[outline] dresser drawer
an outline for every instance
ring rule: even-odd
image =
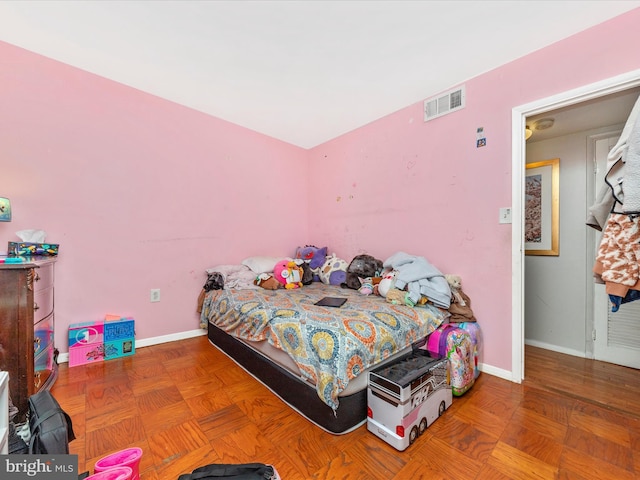
[[[35,324],[34,329],[34,356],[38,356],[43,351],[53,345],[54,333],[53,315],[51,315]]]
[[[54,364],[54,345],[50,344],[48,348],[35,357],[34,362],[33,386],[36,392],[45,386],[51,380],[55,379],[54,374],[56,367]]]
[[[52,370],[53,366],[54,350],[53,344],[49,344],[47,348],[39,353],[34,360],[34,372],[41,372],[47,370]],[[36,386],[38,386],[37,383],[36,381]]]
[[[52,285],[50,287],[34,292],[34,323],[36,323],[52,313],[54,308],[54,289]]]
[[[33,288],[35,292],[52,287],[53,287],[54,283],[54,277],[53,264],[47,264],[34,269]]]

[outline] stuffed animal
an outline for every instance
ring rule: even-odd
[[[266,273],[262,273],[257,276],[253,283],[256,285],[269,290],[275,290],[280,287],[281,283],[276,280],[273,275]]]
[[[396,288],[391,288],[387,293],[386,298],[387,302],[394,304],[400,305],[415,306],[408,293],[408,292],[400,290]]]
[[[461,283],[461,279],[460,275],[444,274],[452,294],[452,300],[448,309],[450,314],[449,320],[451,323],[474,322],[476,321],[471,305],[471,300],[462,289]]]
[[[303,272],[302,268],[296,265],[295,261],[285,259],[276,263],[273,274],[275,279],[283,285],[287,289],[293,289],[303,287],[302,280]]]
[[[449,285],[454,303],[458,303],[458,304],[463,307],[467,305],[461,294],[462,287],[461,286],[461,278],[459,275],[449,274],[445,274],[445,277]]]
[[[311,268],[308,263],[299,259],[294,260],[298,266],[302,268],[303,271],[302,280],[303,285],[310,285],[313,281],[314,276]]]
[[[380,281],[377,286],[377,291],[378,295],[386,298],[387,294],[388,294],[389,290],[395,286],[395,279],[398,271],[391,269],[387,269],[382,273],[382,277]]]
[[[319,272],[320,279],[323,283],[333,285],[340,285],[346,281],[346,271],[348,266],[345,260],[337,257],[334,252],[331,256],[327,256],[325,261]]]
[[[297,247],[295,255],[295,259],[300,259],[307,263],[309,266],[313,275],[313,281],[320,281],[319,272],[323,265],[324,265],[328,250],[328,248],[326,247],[319,248],[312,245],[307,245],[304,247]]]
[[[208,274],[206,283],[202,288],[207,292],[211,290],[218,290],[224,288],[224,277],[222,273],[218,272],[213,272]]]
[[[368,277],[364,279],[359,278],[358,276],[358,280],[361,284],[361,286],[358,290],[358,292],[364,295],[369,295],[373,293],[374,289],[373,281],[372,277]],[[348,276],[348,271],[347,274]]]
[[[342,287],[350,288],[355,290],[359,290],[361,286],[360,280],[364,278],[370,277],[373,279],[375,277],[380,277],[383,267],[383,262],[369,255],[361,254],[353,258],[347,269],[346,282],[342,284]]]

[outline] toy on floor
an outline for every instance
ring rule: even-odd
[[[370,371],[367,395],[367,430],[374,434],[401,452],[417,440],[419,436],[452,405],[452,390],[448,382],[448,360],[439,356],[432,356],[423,350],[417,350],[397,360]]]

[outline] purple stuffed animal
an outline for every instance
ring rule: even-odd
[[[338,257],[334,254],[327,256],[325,262],[321,268],[319,273],[320,279],[323,283],[333,285],[340,285],[346,281],[348,263],[346,261]]]
[[[319,274],[320,270],[324,264],[326,259],[328,248],[326,247],[319,248],[312,245],[307,245],[304,247],[297,247],[295,257],[297,259],[301,259],[308,264],[313,275],[313,281],[320,281]]]

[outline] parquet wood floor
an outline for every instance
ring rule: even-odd
[[[141,479],[177,480],[178,476],[208,463],[239,463],[259,461],[274,464],[284,480],[329,479],[403,480],[408,479],[505,479],[620,480],[640,478],[640,371],[568,356],[530,347],[526,347],[526,381],[520,385],[483,373],[470,391],[453,401],[453,405],[408,449],[400,453],[368,432],[365,425],[344,436],[331,435],[310,424],[212,346],[205,337],[201,337],[138,349],[132,357],[70,368],[63,363],[52,393],[72,418],[77,439],[70,443],[71,453],[78,454],[80,471],[92,470],[96,460],[112,452],[132,446],[142,447]]]

